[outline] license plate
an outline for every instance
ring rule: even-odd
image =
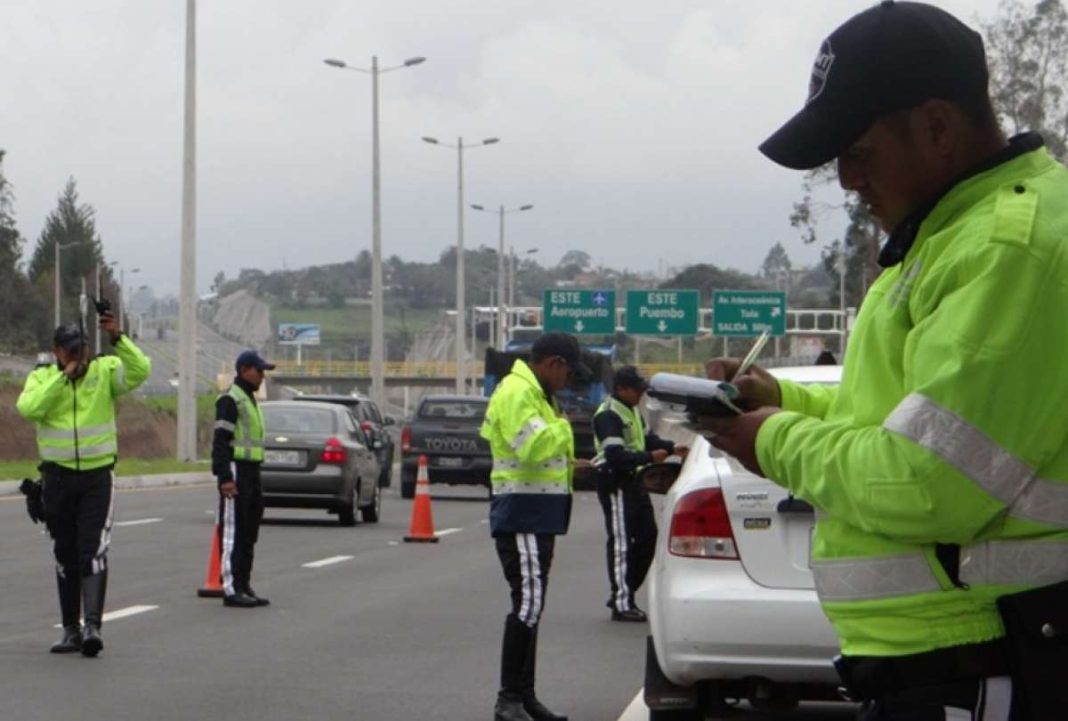
[[[459,457],[441,457],[437,459],[437,465],[443,467],[462,467],[464,463],[464,459]]]
[[[274,465],[297,465],[301,464],[300,452],[295,450],[265,450],[265,455],[264,459],[266,463]]]

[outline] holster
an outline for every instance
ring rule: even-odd
[[[997,606],[1006,629],[1009,665],[1013,682],[1014,696],[1027,711],[1026,717],[1040,720],[1064,718],[1068,704],[1068,581],[1001,597],[997,601]]]

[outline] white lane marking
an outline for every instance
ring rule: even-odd
[[[442,529],[435,532],[435,535],[439,537],[448,535],[460,532],[464,529],[460,528],[445,528],[447,529]]]
[[[619,718],[618,721],[645,721],[648,717],[648,709],[644,702],[644,694],[643,689],[639,689],[637,694]]]
[[[489,520],[487,519],[483,519],[479,521],[480,526],[481,525],[487,525],[489,524]]]
[[[104,613],[102,621],[106,623],[108,622],[158,609],[159,605],[137,605]],[[62,628],[62,624],[56,624],[54,628]]]
[[[353,559],[354,557],[350,555],[340,555],[302,564],[302,567],[311,568],[319,568]]]
[[[387,544],[389,546],[396,546],[400,545],[400,542],[396,541],[388,541]]]
[[[162,518],[148,518],[142,519],[119,522],[112,524],[116,527],[131,526],[143,525],[161,522],[165,519]]]

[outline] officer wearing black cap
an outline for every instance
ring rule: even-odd
[[[647,620],[645,612],[636,605],[634,595],[644,581],[654,555],[657,530],[652,505],[647,492],[638,485],[635,475],[646,464],[664,461],[670,454],[685,455],[688,449],[661,438],[648,429],[638,407],[648,385],[636,367],[628,365],[616,370],[613,380],[613,392],[593,415],[593,429],[597,453],[593,461],[597,482],[597,494],[604,513],[607,534],[606,555],[611,594],[607,603],[613,621],[642,622]]]
[[[490,399],[480,434],[490,443],[492,457],[490,527],[500,562],[511,592],[511,612],[506,616],[501,651],[500,686],[494,711],[494,721],[566,721],[567,717],[545,708],[534,692],[538,629],[557,535],[567,533],[571,510],[572,473],[577,464],[574,457],[574,441],[571,425],[553,397],[576,376],[589,376],[577,340],[567,333],[553,332],[540,336],[532,346],[530,363],[517,359]]]
[[[218,483],[219,497],[219,527],[222,565],[223,604],[230,607],[250,608],[269,605],[268,599],[255,593],[250,584],[254,553],[264,506],[259,467],[264,459],[264,425],[261,410],[255,397],[265,378],[265,372],[276,368],[252,349],[240,353],[235,363],[236,375],[230,388],[217,399],[212,452],[212,469]]]
[[[931,4],[884,1],[844,22],[821,45],[804,107],[759,147],[772,161],[801,170],[836,161],[841,187],[856,193],[889,236],[878,257],[883,270],[863,301],[838,387],[808,386],[775,379],[757,366],[737,378],[738,360],[718,358],[707,365],[709,377],[733,380],[745,414],[703,421],[714,444],[817,509],[809,563],[823,610],[838,634],[843,655],[835,662],[848,695],[864,704],[864,721],[935,719],[1058,719],[1068,717],[1068,645],[1063,642],[1068,595],[1068,424],[1065,313],[1068,303],[1068,170],[1051,156],[1033,131],[1006,140],[991,106],[982,36]]]
[[[53,653],[81,652],[84,656],[96,656],[103,648],[101,629],[106,588],[113,501],[113,470],[117,460],[116,399],[141,385],[149,375],[152,363],[118,327],[117,320],[109,310],[99,315],[99,328],[109,336],[115,353],[89,359],[87,342],[80,325],[63,325],[54,330],[53,347],[55,363],[32,370],[16,405],[21,415],[36,425],[45,521],[54,542],[57,582],[63,629],[62,639],[50,648]],[[84,625],[79,629],[79,618],[84,614]]]

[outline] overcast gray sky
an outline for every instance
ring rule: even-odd
[[[204,293],[219,269],[233,277],[240,267],[289,268],[347,260],[370,245],[370,78],[325,66],[321,59],[334,56],[367,67],[373,53],[386,65],[425,55],[427,63],[381,77],[383,253],[430,261],[456,239],[456,152],[420,142],[421,135],[469,143],[495,135],[502,143],[465,152],[466,202],[488,206],[534,204],[535,210],[508,217],[506,239],[520,251],[537,246],[539,263],[555,264],[568,249],[585,249],[598,263],[640,271],[704,261],[755,272],[772,243],[781,240],[796,264],[813,263],[820,249],[803,245],[786,219],[800,192],[801,174],[776,167],[757,152],[756,145],[802,104],[817,46],[838,23],[871,3],[842,0],[542,0],[375,0],[198,0],[199,165],[198,288]],[[30,252],[68,176],[76,177],[82,200],[94,206],[106,253],[160,292],[177,290],[180,223],[182,88],[185,0],[0,0],[4,42],[0,54],[0,146],[8,151],[4,169],[15,189],[18,226]],[[497,245],[497,218],[470,210],[465,217],[467,246]],[[936,3],[971,23],[994,16],[998,0],[940,0]],[[842,219],[832,213],[823,224],[826,239],[841,231]]]

